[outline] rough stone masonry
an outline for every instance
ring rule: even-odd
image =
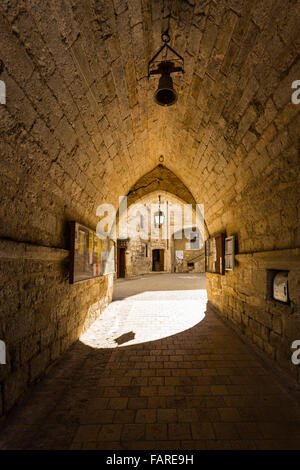
[[[299,2],[292,0],[231,0],[207,1],[99,0],[75,1],[2,0],[0,7],[0,79],[6,84],[6,105],[0,104],[0,238],[0,269],[1,289],[0,336],[8,343],[7,366],[0,366],[0,415],[6,413],[24,392],[100,313],[111,298],[111,280],[105,277],[70,287],[67,280],[68,240],[67,222],[74,219],[94,229],[97,223],[96,209],[103,201],[117,205],[119,195],[125,195],[159,164],[159,156],[163,154],[165,167],[181,181],[184,186],[167,184],[168,171],[161,176],[161,184],[181,198],[183,186],[187,188],[196,202],[204,204],[207,229],[210,235],[223,231],[238,238],[237,268],[230,274],[208,274],[208,297],[211,304],[233,322],[259,346],[299,380],[299,370],[290,361],[290,343],[300,337],[300,219],[299,106],[291,102],[291,84],[300,77]],[[147,79],[147,63],[161,44],[161,32],[168,26],[172,45],[185,60],[185,74],[173,80],[179,95],[177,105],[163,110],[152,101],[157,82]],[[266,269],[289,269],[291,303],[286,307],[267,300]]]

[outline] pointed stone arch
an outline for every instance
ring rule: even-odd
[[[165,166],[160,164],[144,175],[135,183],[127,194],[127,204],[129,206],[146,195],[155,191],[166,191],[178,197],[185,202],[194,206],[196,205],[196,200],[190,191],[181,180],[181,179]]]

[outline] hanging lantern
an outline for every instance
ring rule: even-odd
[[[154,214],[154,224],[155,228],[160,228],[164,222],[164,217],[165,219],[164,213],[160,210]]]
[[[154,215],[154,227],[156,228],[160,228],[164,222],[164,214],[160,209],[160,205],[161,199],[160,195],[158,196],[159,202],[159,209]]]
[[[176,103],[178,95],[173,86],[173,81],[171,77],[171,73],[184,73],[183,65],[185,60],[171,47],[167,43],[171,40],[169,35],[166,31],[161,37],[164,43],[158,51],[148,63],[148,77],[155,75],[161,75],[159,81],[158,87],[154,95],[154,101],[161,106],[170,106]],[[176,57],[171,60],[165,60],[157,61],[158,56],[165,50],[167,54],[168,50]],[[157,64],[157,69],[153,68],[153,64]]]
[[[173,65],[171,62],[165,61],[160,63],[158,70],[160,71],[161,75],[159,82],[158,88],[154,95],[154,101],[158,104],[162,106],[170,106],[174,104],[177,100],[178,96],[177,92],[173,89],[173,81],[170,75],[172,71]]]

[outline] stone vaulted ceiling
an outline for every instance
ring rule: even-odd
[[[205,204],[206,218],[212,231],[225,227],[229,230],[241,230],[242,249],[249,249],[251,242],[264,249],[273,241],[265,242],[259,235],[275,222],[265,220],[269,215],[280,220],[282,210],[297,219],[297,207],[285,203],[285,196],[298,177],[299,161],[298,149],[299,107],[291,104],[291,82],[300,78],[299,51],[299,2],[275,0],[94,0],[16,1],[2,0],[0,37],[1,79],[7,83],[7,106],[0,109],[1,117],[2,202],[1,235],[40,243],[64,246],[65,221],[74,218],[90,225],[96,225],[96,207],[104,201],[115,203],[120,195],[126,194],[139,179],[158,165],[160,155],[164,155],[164,165],[182,180],[197,202]],[[155,104],[152,97],[158,80],[147,80],[147,63],[161,44],[161,32],[169,27],[171,44],[185,60],[185,75],[175,78],[175,86],[179,93],[177,105],[166,109]],[[273,183],[281,192],[275,209],[270,188]],[[245,226],[236,228],[239,217]],[[255,212],[248,209],[255,204]],[[299,202],[299,192],[294,196]]]
[[[300,0],[0,0],[0,92],[6,84],[6,105],[0,100],[0,339],[7,344],[7,365],[0,370],[0,415],[7,412],[28,389],[103,311],[112,298],[113,274],[69,285],[69,239],[68,222],[72,219],[94,229],[97,224],[96,208],[103,203],[117,204],[120,196],[157,197],[157,190],[186,202],[203,203],[206,233],[236,235],[237,247],[236,268],[225,275],[207,274],[208,301],[240,331],[299,380],[299,370],[291,362],[291,343],[299,337],[300,165],[300,105],[291,102],[292,82],[300,80]],[[165,109],[153,103],[153,94],[159,80],[147,78],[147,63],[161,45],[161,32],[168,28],[172,45],[184,59],[185,74],[174,79],[179,96],[175,106]],[[271,278],[280,269],[288,270],[290,305],[277,304],[270,294]],[[17,431],[23,449],[38,436],[35,424],[32,432]],[[97,373],[103,371],[103,353],[97,366],[94,353],[82,350],[82,362],[91,357]],[[204,329],[201,338],[217,333],[214,326]],[[119,312],[126,324],[126,308]],[[88,386],[83,396],[87,398],[92,389]],[[252,389],[255,399],[261,389]],[[90,373],[83,382],[92,383]],[[289,435],[288,448],[293,445]]]

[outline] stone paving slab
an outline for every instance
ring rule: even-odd
[[[136,291],[135,280],[120,283],[123,296],[125,283],[129,297],[111,303],[103,315],[57,363],[23,401],[9,416],[0,436],[0,449],[156,449],[207,449],[300,449],[300,406],[275,378],[249,347],[211,311],[206,311],[205,281],[203,276],[194,277],[192,290],[189,277],[180,276],[180,280],[174,276],[158,275],[139,280],[140,295]],[[135,334],[124,338],[125,343],[119,344],[114,340],[131,331]],[[175,290],[161,290],[171,283]]]

